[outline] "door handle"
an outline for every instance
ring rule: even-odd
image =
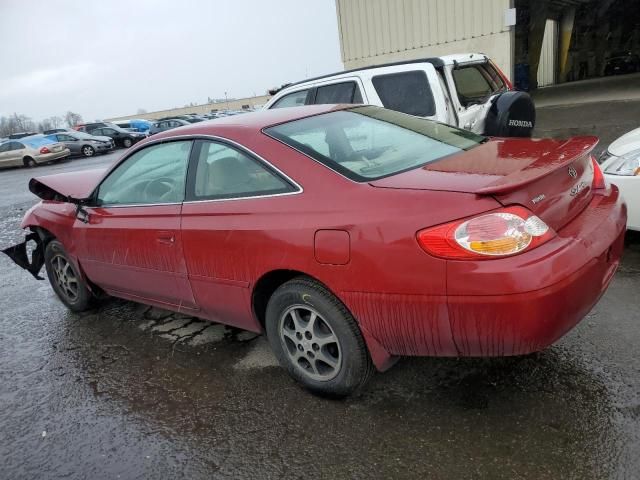
[[[157,238],[158,243],[169,245],[173,245],[175,242],[175,236],[169,232],[162,232],[158,233]]]

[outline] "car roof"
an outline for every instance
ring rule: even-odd
[[[170,130],[154,135],[153,138],[162,138],[180,135],[214,135],[219,134],[223,136],[223,132],[229,132],[235,130],[251,130],[258,131],[270,126],[288,122],[320,114],[352,108],[361,105],[345,104],[322,104],[318,105],[299,106],[256,111],[240,115],[227,116],[196,123]]]
[[[388,63],[366,66],[323,75],[288,84],[279,89],[274,95],[285,89],[298,85],[323,79],[350,73],[373,69],[400,65],[422,63],[431,63],[435,68],[439,68],[448,65],[476,60],[479,58],[488,58],[483,53],[465,53],[463,54],[455,54],[437,57],[433,57],[399,61]]]

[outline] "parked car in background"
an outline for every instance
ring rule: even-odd
[[[63,144],[39,135],[21,138],[18,140],[8,140],[0,145],[0,167],[12,167],[17,166],[34,167],[39,164],[62,159],[69,156],[70,150]]]
[[[25,242],[4,251],[36,276],[44,263],[54,293],[74,312],[88,309],[97,291],[266,334],[276,357],[293,378],[314,392],[341,397],[362,388],[375,368],[388,369],[396,356],[496,357],[527,354],[550,346],[582,320],[605,292],[619,264],[624,244],[626,208],[617,188],[607,184],[592,154],[596,137],[576,137],[568,140],[488,138],[453,127],[373,106],[319,105],[267,111],[209,122],[162,133],[133,148],[110,168],[33,178],[28,188],[44,200],[26,213],[21,225],[37,245],[31,264],[23,256]]]
[[[514,91],[511,82],[490,59],[483,54],[469,53],[393,63],[356,69],[323,76],[288,85],[270,92],[274,95],[262,108],[269,109],[315,104],[371,104],[413,115],[434,120],[487,136],[510,137],[530,137],[535,125],[535,108],[531,97],[525,92]]]
[[[114,125],[115,126],[109,126],[87,127],[87,133],[97,136],[103,136],[110,137],[114,142],[116,146],[126,148],[130,147],[139,141],[146,138],[146,134],[135,132],[130,132]]]
[[[197,116],[187,115],[176,115],[178,116],[168,117],[164,117],[157,120],[158,121],[177,119],[185,120],[186,121],[190,123],[198,123],[204,121],[205,119]]]
[[[606,60],[604,72],[605,76],[623,74],[640,72],[640,55],[629,51],[623,51],[621,52],[615,52]]]
[[[178,119],[167,119],[169,120],[164,120],[153,123],[149,131],[149,134],[152,135],[168,130],[182,126],[188,125],[192,124],[186,120]]]
[[[148,132],[152,124],[152,122],[146,120],[140,119],[134,119],[130,120],[116,121],[112,122],[112,123],[122,128],[127,130],[131,129],[138,132]]]
[[[38,135],[38,132],[19,132],[17,133],[9,134],[8,139],[19,139],[35,135]]]
[[[600,156],[601,167],[607,180],[618,187],[627,203],[628,215],[627,228],[631,230],[640,231],[640,127],[620,137],[609,145],[608,149]]]
[[[53,128],[55,129],[44,130],[43,133],[44,135],[48,135],[64,132],[74,131],[73,130],[62,128]]]
[[[55,141],[65,144],[70,151],[72,155],[81,155],[85,157],[91,157],[98,153],[107,153],[115,147],[114,141],[110,138],[105,136],[99,137],[83,132],[77,132],[68,132],[56,133],[46,136]]]
[[[88,132],[88,130],[99,127],[116,127],[118,126],[110,122],[90,122],[92,123],[79,124],[75,125],[72,129],[79,131]]]

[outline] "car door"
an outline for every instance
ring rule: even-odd
[[[102,131],[101,135],[107,136],[111,138],[115,141],[116,144],[121,144],[122,142],[122,134],[116,130],[111,128],[106,127],[108,128],[102,128],[101,131]]]
[[[81,143],[75,138],[69,135],[63,134],[57,134],[55,136],[58,142],[62,142],[70,150],[71,154],[76,155],[81,153]]]
[[[0,145],[0,167],[8,167],[16,165],[10,156],[9,145],[12,142],[6,142]]]
[[[10,141],[7,145],[7,154],[6,159],[7,161],[6,166],[19,166],[24,165],[24,158],[27,153],[27,149],[25,145],[20,142],[16,141]]]
[[[83,207],[74,225],[78,259],[89,279],[108,292],[124,298],[139,299],[179,308],[197,309],[187,277],[183,256],[183,248],[180,230],[180,217],[185,188],[187,166],[192,143],[191,139],[149,145],[137,150],[123,160],[101,183],[94,194],[89,206]]]
[[[252,317],[249,286],[254,279],[255,269],[261,254],[262,233],[260,229],[278,208],[279,202],[286,201],[284,196],[299,193],[301,189],[265,162],[239,147],[222,142],[198,140],[194,146],[187,185],[187,194],[182,213],[182,233],[187,271],[194,295],[204,317],[246,329],[256,330]]]

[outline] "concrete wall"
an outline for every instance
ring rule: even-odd
[[[512,76],[512,38],[510,27],[504,26],[504,13],[511,5],[511,0],[336,0],[342,59],[346,69],[395,61],[456,53],[479,52],[488,54],[507,75]]]
[[[248,105],[252,108],[264,105],[272,96],[266,95],[264,96],[259,96],[233,100],[229,100],[229,102],[211,103],[188,107],[177,108],[152,112],[148,112],[144,114],[137,114],[121,116],[105,119],[105,121],[126,120],[140,118],[151,120],[177,115],[183,115],[189,113],[195,113],[197,114],[208,113],[214,110],[241,110],[243,106]]]

